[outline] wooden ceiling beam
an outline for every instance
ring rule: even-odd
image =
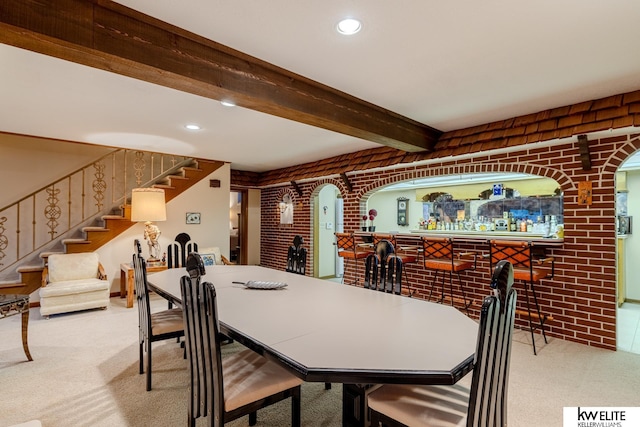
[[[440,131],[350,95],[245,54],[108,0],[3,0],[0,4],[0,42],[21,48],[217,100],[231,99],[239,106],[378,143],[409,152],[430,151],[440,135]]]

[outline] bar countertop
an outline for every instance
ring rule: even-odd
[[[478,242],[484,242],[497,239],[502,240],[507,240],[528,241],[540,246],[557,247],[563,246],[564,238],[545,237],[543,234],[537,233],[524,232],[492,231],[487,232],[477,231],[455,230],[411,230],[407,232],[393,232],[397,240],[419,240],[422,236],[449,237],[457,241]],[[368,232],[356,231],[355,235],[363,237],[370,236],[376,232]],[[379,232],[382,234],[391,232]]]

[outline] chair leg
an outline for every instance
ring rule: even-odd
[[[533,282],[530,283],[532,294],[533,294],[534,302],[540,325],[541,330],[545,344],[548,343],[545,332],[544,325],[546,318],[543,318],[542,314],[541,314],[537,298],[537,296]]]
[[[143,374],[144,372],[144,341],[140,341],[139,346],[139,374]]]
[[[524,286],[525,288],[525,295],[527,308],[529,327],[532,343],[534,354],[535,355],[537,355],[535,339],[534,333],[534,329],[531,318],[531,312],[529,299],[529,295],[527,283],[526,282]]]
[[[466,297],[466,293],[462,284],[460,273],[461,272],[457,272],[459,286],[462,294],[463,295],[464,305],[465,310],[467,314],[468,315],[469,315],[469,311],[468,309],[471,304],[471,301],[468,302]]]
[[[257,411],[256,411],[249,413],[249,425],[251,426],[255,426],[257,423]],[[213,416],[213,414],[210,414],[210,416]]]
[[[325,383],[325,390],[330,390],[332,387],[331,383]]]
[[[151,380],[152,362],[152,345],[151,341],[147,340],[147,362],[146,383],[146,390],[149,391],[151,390],[152,378]]]
[[[292,400],[292,422],[291,420],[292,427],[301,427],[301,386],[298,386],[293,389],[291,398]]]
[[[433,272],[433,279],[430,291],[429,296],[427,300],[430,301],[433,293],[433,290],[437,281],[438,273],[437,269],[436,271],[435,269]]]

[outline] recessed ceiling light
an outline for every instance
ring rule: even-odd
[[[236,104],[231,101],[225,100],[221,101],[221,103],[222,105],[228,107],[232,107],[236,105]]]
[[[199,125],[195,124],[188,124],[184,126],[184,127],[189,130],[199,130],[202,128]]]
[[[337,31],[342,34],[347,35],[352,35],[360,31],[362,27],[362,25],[360,21],[356,19],[352,18],[347,18],[340,21],[337,25]]]

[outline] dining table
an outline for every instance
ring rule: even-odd
[[[363,426],[366,421],[366,394],[373,385],[393,383],[453,385],[473,369],[478,323],[451,306],[334,282],[259,266],[216,265],[207,266],[201,280],[211,282],[216,290],[220,329],[222,333],[281,365],[305,381],[343,384],[343,426]],[[180,279],[188,273],[181,267],[155,273],[147,278],[150,289],[176,305],[181,305]],[[251,286],[267,281],[279,289],[256,289]]]

